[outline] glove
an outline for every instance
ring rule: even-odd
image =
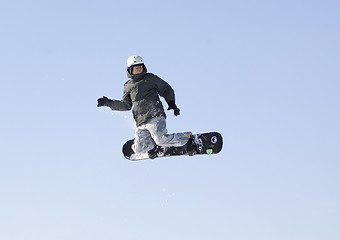
[[[168,105],[169,105],[167,110],[169,110],[173,109],[174,111],[174,115],[176,116],[180,115],[180,109],[176,106],[175,102],[169,102]]]
[[[97,107],[105,106],[109,106],[108,105],[111,100],[108,98],[104,96],[103,97],[98,99],[97,101],[98,101]]]

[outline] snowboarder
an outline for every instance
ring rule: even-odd
[[[195,144],[191,132],[178,133],[168,134],[166,127],[166,115],[161,101],[159,96],[164,98],[168,105],[167,110],[172,110],[175,116],[180,115],[180,110],[175,103],[175,93],[171,86],[161,78],[151,73],[148,73],[142,57],[134,55],[127,59],[127,75],[129,79],[124,86],[123,96],[121,100],[112,100],[104,96],[98,99],[98,107],[106,106],[116,111],[128,111],[133,108],[132,112],[136,123],[136,127],[134,141],[132,148],[135,153],[144,153],[148,152],[149,158],[154,159],[157,155],[158,147],[177,147],[184,146],[189,152],[195,150]]]

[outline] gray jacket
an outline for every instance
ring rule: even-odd
[[[159,77],[151,73],[146,73],[146,67],[143,73],[136,75],[131,76],[128,72],[128,75],[131,79],[125,83],[124,87],[124,91],[123,95],[122,100],[112,100],[109,105],[112,110],[123,111],[129,111],[133,106],[133,115],[137,126],[142,124],[155,117],[162,116],[166,117],[162,103],[159,98],[159,96],[164,97],[167,103],[175,103],[175,95],[174,91],[171,86]]]

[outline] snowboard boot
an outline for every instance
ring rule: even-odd
[[[148,155],[150,159],[154,159],[159,155],[157,154],[159,150],[157,144],[154,148],[148,151]]]
[[[197,147],[195,142],[194,137],[193,135],[190,135],[190,137],[188,141],[183,147],[189,156],[193,156],[197,150]]]

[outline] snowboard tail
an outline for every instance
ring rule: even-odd
[[[195,155],[206,155],[215,154],[219,153],[222,149],[223,145],[223,139],[221,134],[217,132],[207,132],[209,133],[192,134],[195,145],[194,149],[188,152],[185,145],[180,147],[167,147],[157,146],[155,156],[155,158],[175,156],[179,156],[188,155],[192,156]],[[138,154],[133,151],[132,146],[134,141],[133,139],[126,142],[123,146],[122,150],[123,154],[126,159],[134,161],[139,160],[148,159],[150,158],[148,152],[144,153],[140,153]]]

